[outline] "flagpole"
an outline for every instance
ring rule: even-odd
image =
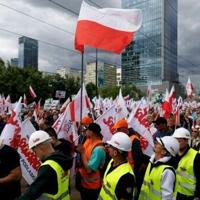
[[[81,104],[83,104],[82,100],[83,102],[82,98],[83,99],[82,95],[83,97],[83,73],[84,59],[84,51],[81,55],[81,97],[80,112],[80,122],[82,119],[82,113],[83,107],[82,109],[83,105]]]
[[[96,47],[96,77],[95,75],[96,81],[95,80],[96,83],[96,95],[98,98],[98,50]]]

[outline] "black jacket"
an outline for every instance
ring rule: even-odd
[[[31,184],[29,188],[18,200],[34,200],[40,197],[43,193],[56,194],[58,190],[58,186],[56,172],[48,165],[44,165],[39,168],[37,177],[35,181]],[[47,160],[52,160],[56,162],[66,171],[72,167],[72,160],[65,155],[59,152],[56,152],[52,154],[44,160],[41,162],[45,162]]]

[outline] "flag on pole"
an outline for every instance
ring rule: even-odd
[[[26,95],[24,93],[23,99],[23,103],[24,107],[27,107],[28,104]]]
[[[152,89],[151,84],[148,84],[147,91],[147,97],[150,97],[152,94]]]
[[[31,85],[29,87],[29,92],[32,97],[32,98],[36,98],[37,96],[33,89]]]
[[[140,9],[125,9],[107,8],[99,9],[90,5],[83,1],[81,6],[75,34],[75,49],[79,50],[80,52],[84,52],[84,46],[87,45],[99,49],[101,49],[120,54],[123,49],[131,42],[136,32],[140,27],[142,23],[142,13]]]
[[[175,100],[176,94],[174,84],[171,88],[169,95],[169,103],[172,104],[173,100],[174,98]]]
[[[188,82],[187,80],[186,88],[187,96],[191,99],[193,95],[194,89],[193,84],[191,82],[190,77],[188,77]]]

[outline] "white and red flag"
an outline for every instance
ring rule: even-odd
[[[23,103],[24,107],[27,107],[28,103],[26,95],[24,93],[23,99]]]
[[[87,116],[88,114],[91,110],[91,103],[89,97],[88,97],[86,89],[84,84],[83,83],[82,92],[82,99],[81,96],[81,87],[80,89],[76,96],[75,97],[73,101],[72,101],[70,106],[71,106],[74,112],[72,112],[72,121],[80,122],[81,121],[80,116],[81,118],[81,98],[82,100],[82,117]]]
[[[53,125],[52,127],[54,128],[58,136],[58,138],[63,138],[71,142],[75,142],[75,141],[79,142],[76,140],[78,137],[78,136],[76,128],[75,123],[72,119],[74,115],[74,113],[73,115],[74,109],[73,102],[70,102],[67,106],[67,107],[64,112],[60,116]]]
[[[141,135],[141,139],[140,140],[142,148],[143,153],[149,156],[151,156],[153,152],[153,146],[154,146],[152,134],[150,130],[150,124],[147,118],[147,117],[149,106],[147,102],[143,100],[141,100],[136,109],[134,109],[127,120],[129,125],[137,132]]]
[[[34,152],[29,149],[28,144],[28,140],[30,136],[35,130],[35,129],[29,120],[25,120],[24,122],[21,122],[19,115],[21,111],[21,102],[22,98],[20,98],[11,114],[10,118],[8,120],[6,125],[3,130],[1,135],[1,139],[2,139],[4,144],[8,145],[16,149],[20,155],[21,158],[20,161],[22,172],[24,179],[28,182],[26,183],[31,184],[36,177],[37,175],[37,171],[39,168],[41,163],[40,163],[39,159]]]
[[[37,96],[33,89],[31,85],[29,87],[29,92],[32,98],[36,98]]]
[[[170,103],[169,96],[169,92],[167,88],[166,89],[165,98],[163,102],[162,101],[162,106],[163,116],[167,119],[172,112],[172,104]]]
[[[174,84],[171,88],[169,95],[169,103],[172,104],[174,99],[176,98],[176,94]]]
[[[62,113],[66,110],[68,103],[69,105],[70,99],[71,98],[68,98],[63,104],[60,109],[60,112]]]
[[[142,14],[141,10],[137,9],[125,9],[107,8],[99,9],[90,5],[83,1],[81,7],[77,24],[75,38],[75,49],[76,49],[83,53],[84,51],[84,46],[87,45],[94,48],[101,49],[115,53],[120,53],[132,40],[136,32],[140,27],[142,23]]]
[[[151,96],[153,91],[152,90],[151,84],[148,84],[147,91],[147,97],[150,97]]]
[[[193,96],[194,88],[192,83],[191,82],[190,77],[188,77],[188,82],[187,80],[186,88],[187,96],[191,99]]]
[[[116,110],[115,116],[115,120],[117,121],[123,118],[126,118],[129,112],[128,111],[126,105],[126,103],[122,95],[122,92],[120,87],[118,98],[117,96],[117,98],[115,102],[115,112]]]
[[[115,118],[114,120],[115,112],[115,105],[114,105],[109,108],[109,109],[96,119],[95,123],[99,124],[101,128],[101,132],[103,136],[103,141],[107,141],[110,140],[110,139],[115,131],[115,129],[113,127],[115,123]]]

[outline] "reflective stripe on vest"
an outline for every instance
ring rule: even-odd
[[[194,168],[193,170],[194,160],[195,158],[197,153],[198,152],[191,148],[190,148],[187,153],[183,156],[181,160],[179,161],[177,171],[176,169],[177,179],[177,183],[176,188],[177,192],[178,192],[187,196],[193,196],[195,191],[196,183],[196,178],[194,174]]]
[[[49,198],[49,199],[56,200],[70,200],[69,189],[69,179],[70,173],[69,169],[66,175],[66,173],[58,163],[52,160],[46,160],[41,166],[45,165],[49,165],[56,173],[57,175],[58,191],[55,195],[47,193],[45,193],[43,194]]]
[[[102,182],[99,170],[98,170],[95,172],[93,171],[90,173],[87,172],[84,167],[83,167],[79,169],[79,171],[81,175],[81,184],[84,188],[91,189],[96,189],[101,188]],[[95,147],[101,144],[102,144],[102,140],[96,140],[95,142],[90,140],[91,139],[87,139],[84,144],[85,155],[88,162],[90,158],[93,150]]]
[[[144,180],[142,185],[140,194],[139,196],[139,200],[160,200],[162,199],[161,186],[161,180],[163,172],[166,168],[170,168],[173,169],[172,167],[168,165],[163,165],[165,164],[155,167],[154,166],[150,172],[151,167],[151,163],[149,163],[145,174]]]
[[[117,200],[117,198],[115,192],[116,187],[118,182],[121,177],[127,173],[129,173],[133,175],[134,177],[134,174],[131,166],[129,163],[125,163],[120,165],[111,172],[108,174],[107,174],[110,169],[111,165],[111,163],[114,161],[112,160],[111,160],[108,165],[104,175],[103,181],[103,185],[100,192],[98,199],[101,200]]]

